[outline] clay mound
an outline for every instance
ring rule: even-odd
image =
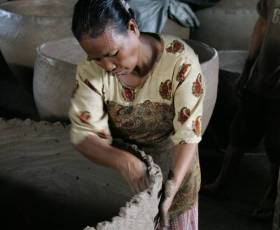
[[[97,226],[97,229],[142,229],[138,226],[144,226],[144,229],[152,229],[154,218],[158,212],[157,208],[159,200],[158,193],[161,188],[162,176],[159,167],[153,164],[151,158],[146,158],[149,165],[149,173],[151,177],[150,187],[145,191],[137,195],[133,195],[127,185],[115,171],[102,167],[93,164],[75,151],[69,141],[69,126],[61,123],[39,122],[28,120],[23,121],[18,119],[6,120],[0,119],[0,171],[0,181],[5,189],[1,191],[0,203],[7,207],[1,216],[8,217],[2,219],[11,219],[10,226],[20,221],[20,226],[26,226],[30,229],[52,229],[81,229],[87,226]],[[20,214],[14,214],[15,209],[20,210]],[[15,205],[12,200],[16,200]],[[10,214],[8,209],[12,209]]]

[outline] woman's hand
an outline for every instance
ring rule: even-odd
[[[136,157],[131,154],[126,154],[126,159],[121,162],[121,166],[119,167],[119,171],[125,180],[129,185],[133,191],[133,192],[138,193],[144,190],[148,187],[149,183],[149,179],[147,173],[147,168],[145,164],[140,160]]]
[[[191,144],[180,144],[175,146],[175,150],[173,154],[173,161],[171,166],[171,170],[169,171],[168,178],[165,184],[163,191],[163,196],[162,201],[160,205],[160,221],[161,229],[164,229],[169,226],[169,217],[168,213],[173,201],[176,194],[184,179],[186,174],[193,163],[197,149],[197,143],[193,143]]]
[[[169,179],[165,184],[163,194],[163,199],[160,205],[160,229],[166,229],[169,225],[169,213],[168,213],[171,206],[174,198],[178,190],[177,186],[176,186],[174,181],[171,179]]]

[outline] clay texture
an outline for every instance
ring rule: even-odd
[[[58,122],[54,123],[46,122],[35,122],[28,119],[24,121],[16,119],[6,121],[0,118],[0,131],[2,135],[0,137],[0,177],[12,181],[30,188],[42,196],[49,197],[59,203],[64,203],[73,209],[87,210],[83,215],[90,217],[83,222],[85,228],[88,225],[97,226],[96,229],[136,229],[153,229],[154,223],[154,219],[158,213],[159,195],[162,184],[162,175],[159,166],[155,165],[150,157],[146,156],[141,152],[142,157],[148,165],[148,173],[150,177],[150,184],[147,190],[135,195],[131,191],[119,174],[112,170],[94,164],[75,151],[69,141],[69,127]]]

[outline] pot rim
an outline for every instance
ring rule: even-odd
[[[15,5],[26,4],[26,1],[22,1],[16,0],[17,1],[13,1],[5,2],[0,4],[0,16],[4,14],[5,15],[9,17],[28,18],[34,18],[38,19],[43,18],[55,19],[62,18],[72,18],[73,15],[71,14],[63,16],[56,15],[50,16],[52,15],[30,15],[20,14],[1,7],[5,6]],[[54,4],[52,3],[57,3],[57,5],[67,5],[66,2],[64,4],[62,1],[52,0],[42,0],[39,2],[37,0],[28,0],[29,3],[33,2],[40,6],[40,4],[39,3],[45,3],[49,5]],[[73,8],[74,10],[74,6],[73,4]]]
[[[46,46],[50,44],[59,42],[64,41],[74,41],[78,43],[74,37],[66,37],[64,38],[52,41],[48,41],[40,45],[36,48],[36,52],[37,56],[42,58],[48,62],[51,62],[55,64],[58,63],[62,63],[66,65],[73,66],[75,66],[79,64],[79,62],[80,62],[86,58],[86,56],[77,63],[73,63],[60,59],[57,58],[52,56],[47,55],[43,50]]]

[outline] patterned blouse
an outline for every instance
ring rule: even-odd
[[[71,129],[71,139],[73,144],[77,144],[89,135],[97,135],[111,145],[113,138],[120,138],[129,143],[133,143],[143,148],[147,153],[152,155],[160,165],[164,173],[169,170],[160,164],[160,156],[171,154],[172,146],[184,143],[198,143],[201,139],[201,127],[202,107],[204,95],[204,84],[198,57],[191,48],[180,39],[170,36],[160,35],[164,48],[160,57],[146,77],[144,82],[141,86],[134,89],[127,87],[115,76],[107,72],[93,62],[85,60],[78,65],[76,79],[76,84],[69,113],[72,124]],[[188,172],[171,208],[171,214],[178,214],[192,207],[197,200],[200,183],[200,173],[198,157],[196,155],[192,169]]]

